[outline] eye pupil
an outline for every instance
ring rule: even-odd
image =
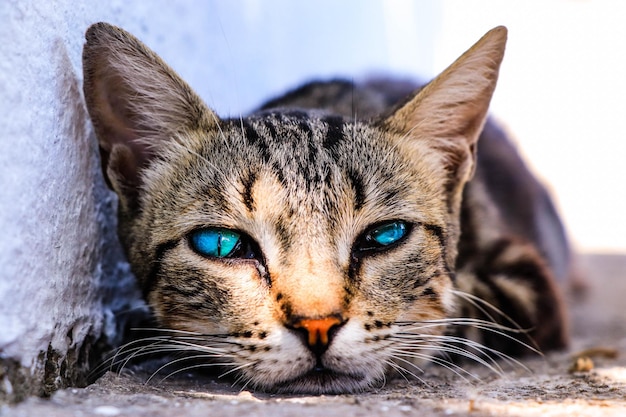
[[[192,233],[190,237],[190,240],[192,248],[203,256],[222,258],[230,255],[236,250],[241,238],[240,234],[231,230],[220,228],[207,228],[198,230]]]
[[[367,236],[368,240],[372,240],[378,244],[383,246],[387,246],[397,242],[407,235],[407,226],[405,222],[400,221],[396,221],[390,223],[384,224],[376,228],[370,232]]]

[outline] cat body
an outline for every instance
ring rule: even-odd
[[[265,104],[261,110],[245,118],[219,119],[168,66],[129,33],[101,22],[89,28],[83,57],[86,103],[98,136],[107,180],[119,197],[119,233],[133,269],[160,326],[169,332],[163,343],[201,359],[208,366],[219,365],[236,374],[243,385],[278,392],[335,393],[359,391],[380,383],[391,370],[412,374],[417,363],[434,356],[433,350],[471,357],[478,341],[486,346],[477,355],[499,350],[503,355],[522,353],[531,346],[548,350],[565,346],[565,324],[553,275],[556,264],[567,262],[565,236],[545,190],[534,180],[508,142],[497,135],[496,146],[485,151],[477,144],[483,128],[504,50],[506,29],[493,29],[441,75],[393,109],[389,106],[407,91],[381,83],[359,86],[338,82],[316,83]],[[500,183],[523,179],[515,195],[531,195],[527,217],[517,223],[507,208],[523,209],[494,191],[500,186],[491,177],[498,166]],[[519,174],[511,164],[482,165],[480,154],[495,155],[499,152],[522,165]],[[536,230],[539,219],[547,219],[554,231]],[[346,87],[351,95],[340,94]]]

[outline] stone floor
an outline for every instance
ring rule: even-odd
[[[626,416],[626,256],[586,255],[580,262],[589,275],[587,296],[583,298],[570,297],[570,313],[572,324],[572,346],[570,351],[524,361],[523,365],[506,369],[503,375],[496,375],[478,366],[468,366],[467,370],[479,377],[476,381],[466,380],[439,367],[430,367],[419,381],[392,380],[384,387],[366,394],[316,397],[300,396],[293,397],[258,394],[232,388],[229,384],[204,377],[188,376],[145,384],[146,375],[140,373],[119,375],[108,373],[94,384],[84,389],[74,388],[59,391],[49,399],[31,398],[15,406],[0,406],[0,416],[94,417],[99,416],[291,416],[298,415],[332,417],[363,416],[402,416],[411,415],[434,416],[466,415],[479,416]],[[577,355],[582,354],[586,359],[579,358],[577,368],[580,372],[571,372]]]

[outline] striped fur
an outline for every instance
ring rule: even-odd
[[[135,38],[118,28],[102,23],[90,27],[84,51],[85,97],[99,140],[107,179],[120,198],[119,232],[132,266],[156,318],[167,333],[149,348],[131,348],[133,356],[155,351],[189,352],[203,367],[220,366],[244,385],[268,391],[323,393],[359,391],[381,383],[392,370],[412,375],[424,359],[443,360],[432,352],[438,350],[472,358],[489,356],[492,348],[504,355],[523,353],[527,342],[548,350],[565,344],[564,323],[550,265],[543,260],[552,250],[541,245],[542,238],[516,233],[495,197],[477,148],[504,50],[507,30],[496,27],[431,83],[393,108],[406,91],[406,83],[377,82],[361,86],[337,82],[311,84],[266,104],[260,111],[245,118],[219,119],[170,68]],[[190,237],[195,231],[215,227],[240,232],[246,255],[221,258],[202,256],[193,248]],[[387,247],[369,248],[372,229],[392,222],[403,222],[407,234]],[[470,336],[486,344],[482,347],[465,338]]]

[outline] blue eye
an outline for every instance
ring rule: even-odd
[[[377,244],[383,247],[390,245],[399,241],[406,236],[408,231],[406,222],[401,221],[396,221],[384,224],[377,227],[368,233],[366,237],[366,241]]]
[[[231,230],[222,228],[207,228],[194,231],[190,236],[190,242],[193,249],[200,254],[204,256],[220,258],[227,257],[237,250],[238,246],[240,246],[241,236],[240,234]]]

